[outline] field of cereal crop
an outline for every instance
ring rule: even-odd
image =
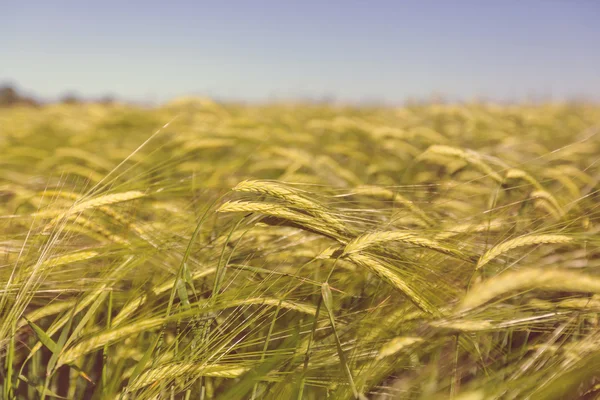
[[[586,104],[497,106],[488,104],[420,105],[392,108],[284,104],[264,106],[225,105],[198,99],[183,99],[152,109],[123,105],[74,104],[0,109],[0,373],[2,398],[177,399],[459,399],[525,399],[598,398],[600,359],[600,107]]]

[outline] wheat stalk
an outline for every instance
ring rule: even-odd
[[[364,185],[356,187],[353,191],[354,193],[367,195],[385,200],[392,201],[405,207],[422,220],[428,225],[434,225],[434,221],[422,210],[414,204],[414,202],[404,197],[398,193],[385,188],[375,186]]]
[[[417,337],[404,336],[400,336],[392,339],[388,342],[383,345],[380,349],[376,359],[380,360],[384,358],[395,354],[404,349],[413,345],[413,344],[420,343],[424,341],[424,339]]]
[[[252,180],[241,182],[232,189],[233,191],[244,192],[248,192],[260,194],[265,194],[279,199],[285,201],[287,206],[295,208],[309,213],[322,220],[336,229],[340,231],[344,231],[345,227],[343,223],[336,218],[330,215],[323,206],[301,195],[295,190],[277,183],[266,181],[261,181]]]
[[[343,252],[344,256],[362,251],[372,246],[386,243],[387,242],[401,242],[437,251],[441,253],[453,256],[459,258],[466,258],[460,251],[449,248],[441,244],[434,240],[419,236],[413,232],[401,231],[383,231],[369,233],[359,236],[351,241],[344,247]]]
[[[32,214],[33,216],[46,217],[51,217],[57,215],[48,225],[55,225],[60,220],[71,215],[80,213],[86,210],[128,201],[134,200],[145,196],[146,195],[142,192],[134,190],[126,192],[106,195],[77,203],[77,202],[67,210],[46,210]]]
[[[166,382],[183,376],[190,375],[195,377],[199,376],[219,378],[236,378],[248,371],[250,368],[224,364],[224,365],[215,364],[207,365],[204,363],[197,363],[190,362],[186,363],[170,363],[166,365],[149,369],[140,374],[128,388],[133,391],[141,389],[156,382]]]
[[[437,144],[429,147],[418,159],[426,159],[431,154],[445,156],[456,157],[474,166],[487,176],[491,177],[495,182],[503,183],[503,178],[483,161],[480,154],[472,150],[466,150],[454,147],[443,145],[437,145]]]
[[[42,266],[49,267],[55,267],[89,259],[96,257],[99,253],[96,251],[82,251],[51,258],[44,261]]]
[[[547,202],[551,205],[552,209],[551,213],[556,216],[557,220],[565,215],[564,211],[554,196],[548,192],[544,190],[539,190],[531,192],[530,198],[543,200]]]
[[[447,239],[462,233],[470,233],[493,232],[500,230],[507,225],[503,220],[499,219],[495,219],[490,221],[479,224],[468,223],[460,224],[453,226],[449,229],[439,233],[435,235],[435,238],[441,240]]]
[[[343,241],[338,231],[330,227],[323,222],[316,218],[306,214],[302,214],[291,210],[286,207],[279,204],[241,201],[228,201],[220,206],[216,211],[221,213],[228,212],[255,212],[278,218],[296,223],[312,231],[318,232],[330,237]]]
[[[373,272],[378,276],[402,292],[416,305],[423,310],[433,315],[438,315],[439,311],[428,299],[420,294],[415,290],[403,279],[391,270],[391,268],[369,256],[360,254],[350,254],[348,257],[349,260]]]
[[[534,178],[526,172],[522,170],[514,168],[512,168],[508,170],[507,169],[505,177],[507,179],[522,179],[534,186],[538,190],[544,190],[543,186]]]
[[[515,238],[502,243],[493,247],[481,256],[476,266],[476,270],[481,268],[495,258],[506,252],[519,247],[542,244],[561,244],[573,242],[573,238],[564,235],[550,234],[542,234],[538,235],[528,235]]]
[[[492,278],[478,285],[470,290],[462,301],[459,308],[460,311],[472,309],[481,305],[501,295],[516,291],[534,290],[567,291],[571,292],[600,294],[600,278],[568,270],[560,269],[550,269],[528,268],[517,271],[510,271]]]

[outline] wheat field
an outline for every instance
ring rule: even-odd
[[[252,105],[226,104],[186,97],[153,109],[124,105],[75,104],[0,109],[0,389],[2,399],[138,399],[591,399],[600,397],[600,106],[584,104],[498,105],[480,103],[409,105],[402,108],[297,104]]]

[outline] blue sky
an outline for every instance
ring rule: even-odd
[[[434,93],[464,100],[480,97],[501,100],[519,100],[530,96],[547,97],[556,100],[577,97],[600,98],[600,0],[456,0],[288,1],[282,0],[224,1],[58,1],[24,0],[0,3],[0,82],[13,82],[23,89],[51,99],[69,90],[85,96],[112,94],[130,100],[163,101],[176,96],[194,94],[227,99],[258,100],[329,97],[347,101],[378,101],[398,103],[410,98],[426,98]]]

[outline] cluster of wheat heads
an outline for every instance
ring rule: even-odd
[[[591,398],[598,395],[600,284],[600,184],[600,108],[588,105],[423,105],[400,108],[360,108],[286,104],[267,106],[222,105],[206,100],[184,99],[151,110],[122,105],[49,105],[39,109],[17,108],[0,110],[0,384],[1,398],[242,399],[402,399],[406,398],[515,399]]]

